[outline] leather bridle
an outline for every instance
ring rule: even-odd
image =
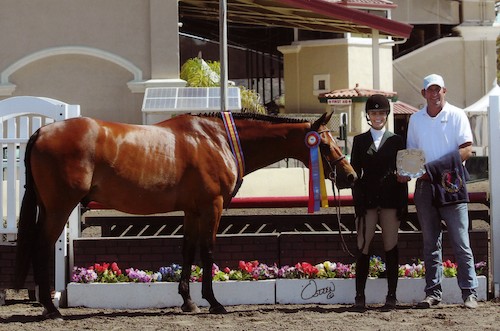
[[[342,153],[338,158],[332,161],[331,162],[328,156],[324,156],[325,159],[330,169],[329,178],[331,180],[335,183],[337,174],[336,171],[336,164],[346,158],[346,155]],[[331,130],[326,129],[324,130],[318,131],[316,132],[320,135],[324,133],[326,133],[329,135],[330,139],[336,142],[336,140],[331,133]]]
[[[339,233],[343,250],[349,254],[350,256],[354,257],[354,255],[348,248],[342,233],[341,226],[341,212],[340,199],[337,199],[337,195],[335,190],[336,184],[336,180],[337,176],[336,167],[337,163],[341,161],[346,158],[346,155],[342,153],[340,157],[331,162],[327,156],[324,157],[330,169],[329,178],[332,182],[332,188],[334,199],[334,201],[337,201],[336,210],[337,221],[339,230]],[[331,130],[326,129],[316,132],[320,135],[323,133],[327,133],[332,140],[336,143],[336,140],[331,133]],[[337,187],[338,191],[338,196],[340,196],[340,191]]]

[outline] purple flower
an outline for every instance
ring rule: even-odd
[[[152,276],[145,271],[131,268],[126,270],[128,278],[133,282],[147,283],[152,281]]]
[[[90,269],[75,267],[71,278],[72,282],[83,283],[90,283],[96,280],[98,276],[97,277],[97,273],[94,270]]]
[[[181,266],[177,264],[172,264],[171,266],[163,267],[162,266],[159,270],[160,275],[161,273],[161,278],[157,281],[174,282],[178,282],[180,279],[180,277],[182,270]]]

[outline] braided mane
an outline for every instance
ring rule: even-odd
[[[254,120],[263,121],[269,122],[274,124],[289,123],[304,123],[309,121],[305,119],[291,118],[278,116],[268,115],[257,113],[251,113],[246,112],[242,113],[232,113],[234,119]],[[209,113],[199,114],[196,116],[209,117],[213,117],[222,118],[221,112],[216,112],[214,113]]]

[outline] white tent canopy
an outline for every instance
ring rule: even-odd
[[[488,93],[473,104],[468,107],[464,109],[469,119],[473,133],[473,136],[476,155],[483,156],[488,154],[487,150],[488,144],[488,112],[490,99],[490,95],[500,95],[500,88],[495,80],[494,86]]]
[[[496,95],[500,94],[500,88],[496,82],[496,80],[494,84],[494,85],[490,91],[488,93],[473,104],[464,109],[468,114],[477,113],[487,113],[489,105],[489,101],[490,95],[494,94]]]

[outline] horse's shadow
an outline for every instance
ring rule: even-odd
[[[271,306],[259,309],[259,311],[267,313],[275,312],[279,312],[289,314],[304,312],[312,312],[324,314],[332,313],[336,313],[340,314],[344,313],[372,311],[385,312],[400,310],[408,310],[414,307],[410,305],[398,306],[395,308],[391,309],[381,306],[370,306],[365,309],[361,310],[353,306],[339,306],[317,305],[311,305],[306,307],[302,306],[284,306],[277,307],[270,305]],[[240,309],[236,308],[228,313],[235,313],[242,314],[250,312],[244,309]]]
[[[336,307],[317,305],[313,305],[305,307],[303,306],[298,307],[293,305],[284,307],[283,306],[277,307],[270,305],[265,307],[259,307],[258,312],[266,313],[279,312],[285,314],[294,314],[304,312],[313,312],[322,314],[335,313],[339,314],[356,312],[361,313],[367,311],[374,311],[385,312],[392,311],[381,307],[369,307],[364,310],[350,306],[334,306]],[[81,314],[63,314],[64,321],[75,321],[89,319],[99,317],[111,318],[122,317],[129,317],[131,318],[138,317],[176,316],[190,314],[175,310],[166,311],[159,308],[158,311],[126,311],[104,312],[93,312]],[[30,323],[43,321],[45,318],[41,315],[13,315],[7,318],[0,318],[0,323],[4,324],[9,323]],[[242,315],[254,313],[257,311],[236,307],[235,305],[234,309],[228,310],[228,314]],[[392,310],[403,310],[412,309],[412,306],[399,306]],[[203,310],[199,313],[193,314],[193,316],[210,315],[208,311]],[[40,307],[37,303],[32,306]]]
[[[64,320],[71,321],[82,320],[90,318],[101,317],[111,318],[122,317],[128,317],[132,318],[137,317],[146,317],[169,316],[175,316],[182,313],[179,311],[171,311],[167,312],[160,310],[157,312],[133,311],[128,311],[106,312],[90,313],[82,314],[64,315]]]
[[[150,312],[138,311],[134,312],[128,311],[104,312],[100,312],[80,314],[64,314],[63,310],[63,321],[75,321],[101,317],[107,318],[126,317],[134,318],[135,317],[145,317],[168,316],[175,316],[182,313],[177,311],[167,312],[163,311],[155,312]],[[42,315],[13,315],[7,318],[0,318],[0,324],[15,323],[27,323],[40,322],[45,320],[45,317]]]

